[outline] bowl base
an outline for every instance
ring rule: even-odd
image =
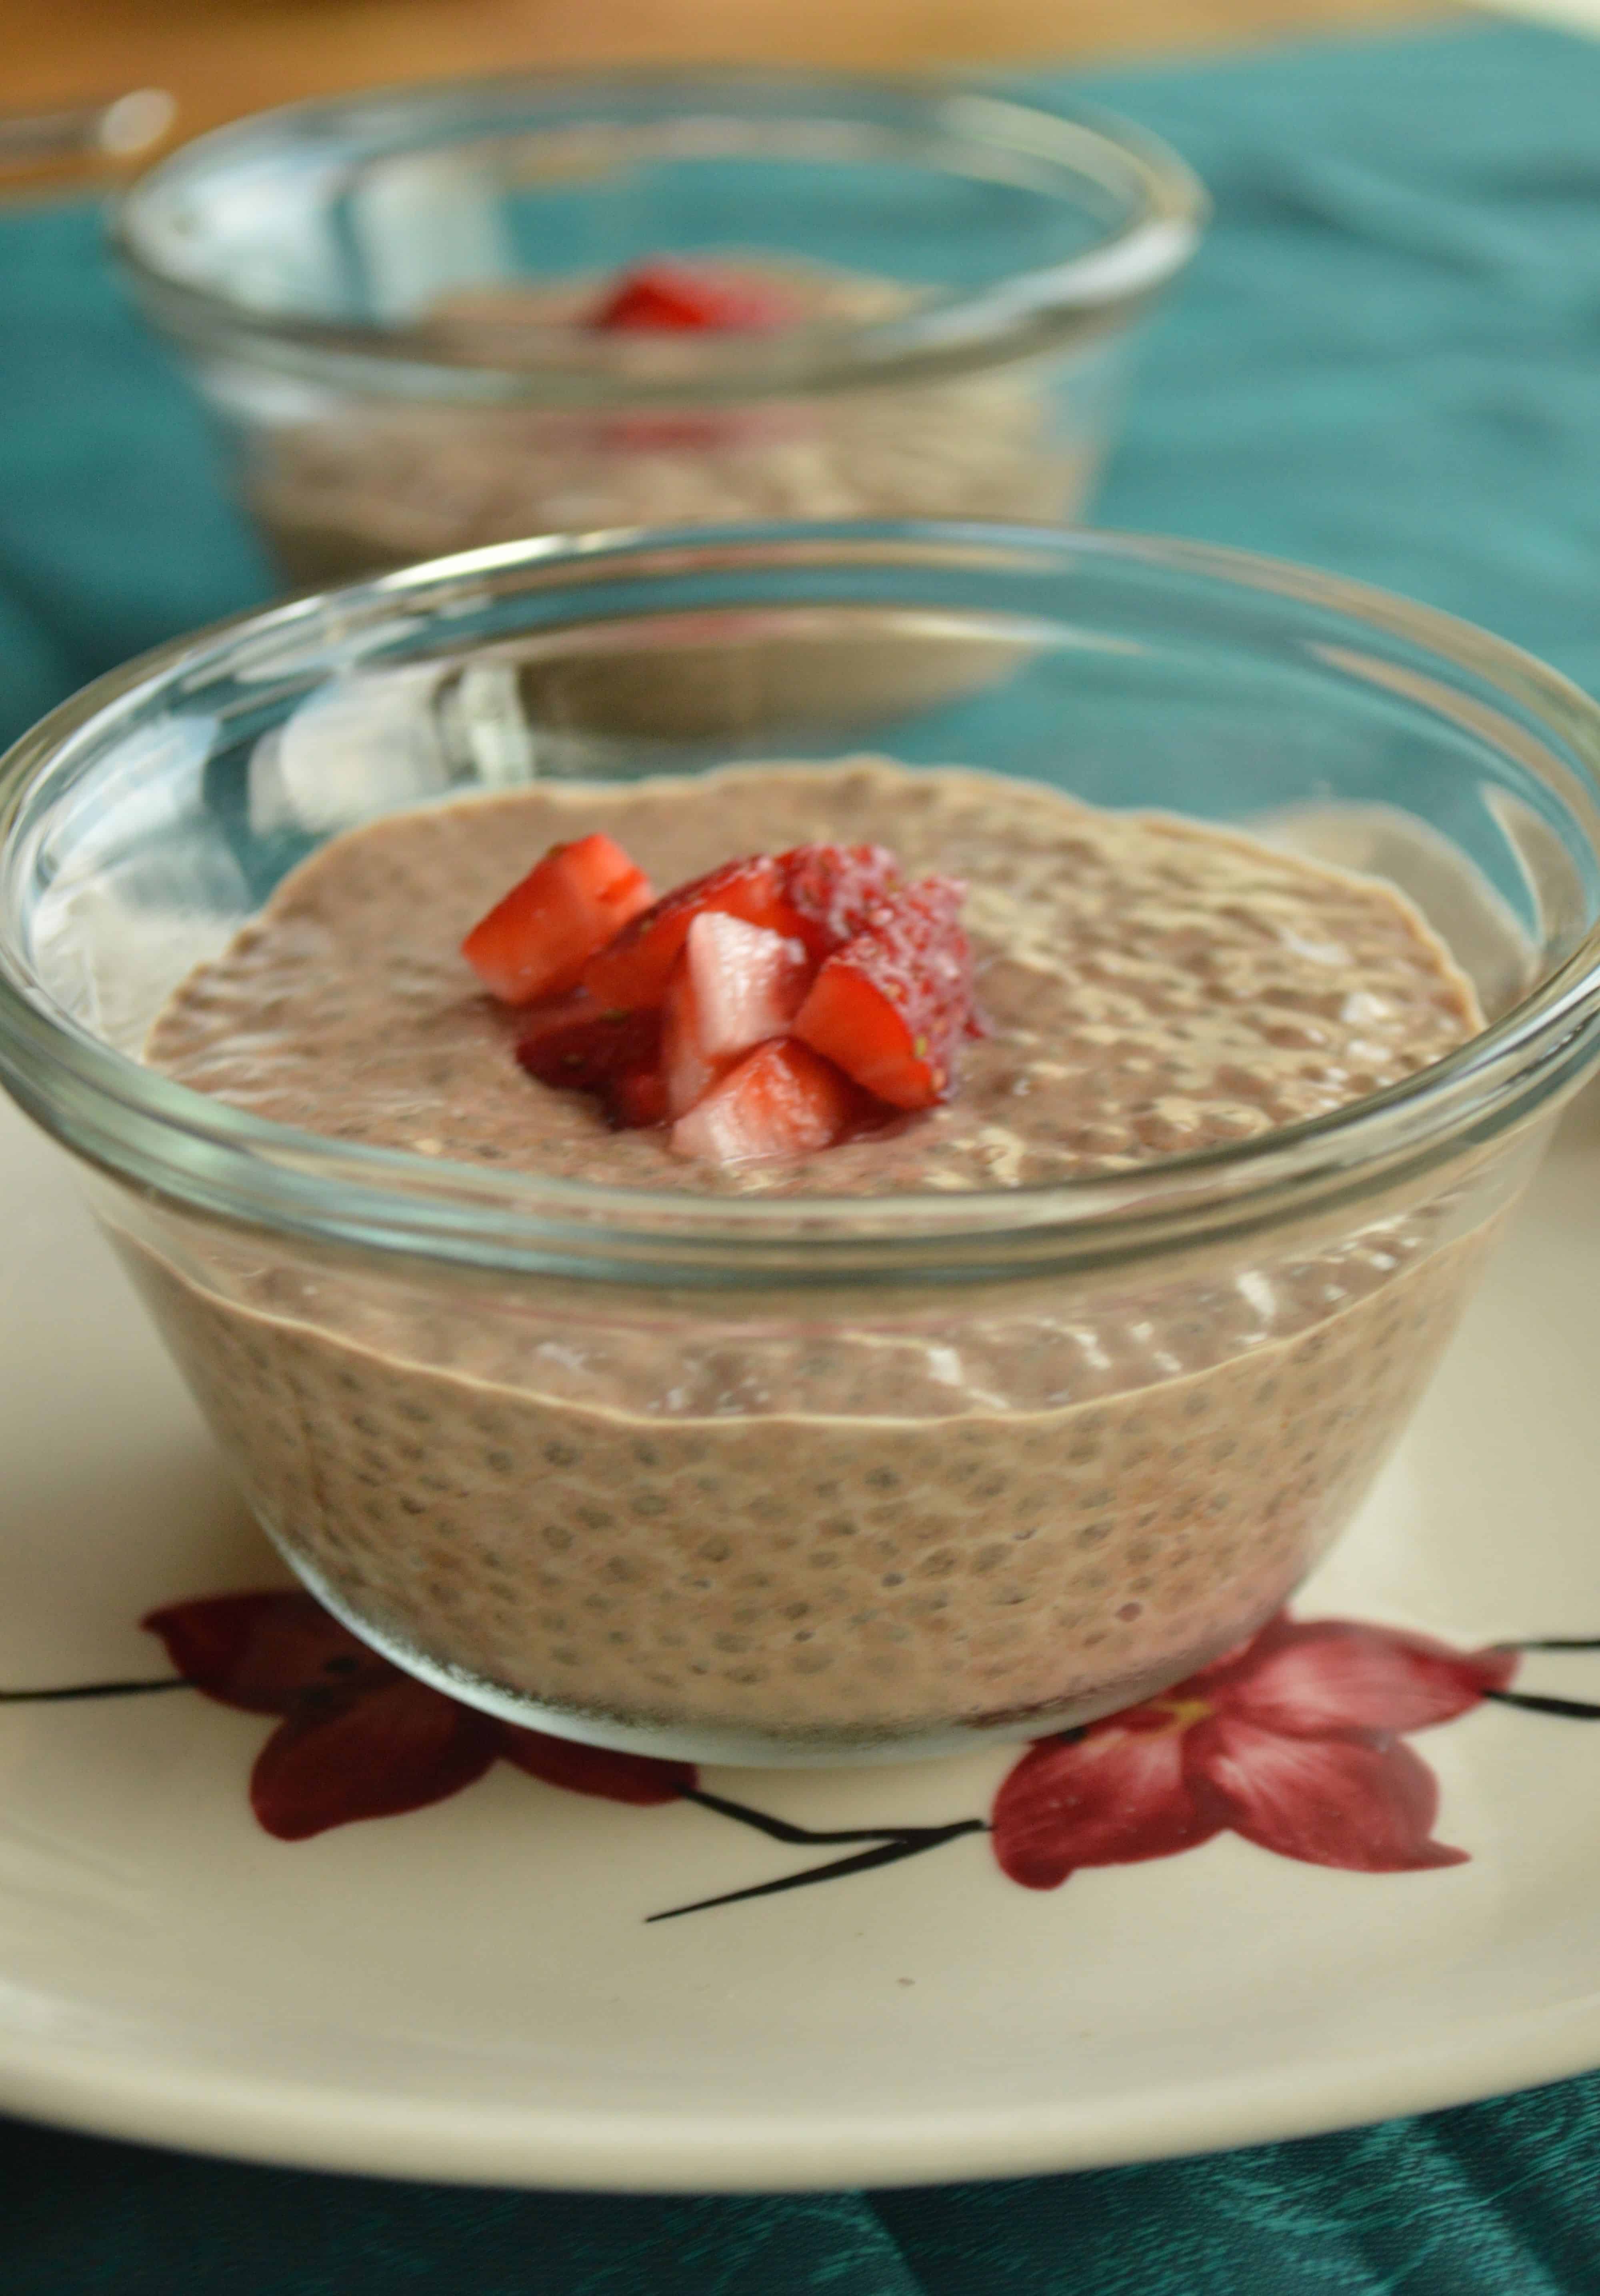
[[[1197,1644],[1178,1660],[1113,1680],[1069,1699],[950,1722],[872,1723],[784,1734],[697,1720],[679,1722],[649,1715],[628,1716],[543,1700],[426,1653],[358,1613],[307,1558],[263,1520],[262,1528],[307,1589],[350,1632],[404,1671],[456,1701],[513,1725],[582,1744],[665,1760],[738,1767],[830,1768],[949,1758],[991,1744],[1035,1740],[1073,1729],[1157,1696],[1247,1641],[1292,1596],[1304,1573],[1298,1573],[1267,1602],[1241,1617],[1235,1628]]]

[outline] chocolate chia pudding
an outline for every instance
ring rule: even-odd
[[[545,532],[789,519],[912,516],[1054,519],[1071,516],[1087,495],[1090,457],[1053,439],[1049,384],[1038,361],[1018,361],[1006,367],[915,384],[685,403],[682,393],[628,411],[372,402],[273,430],[246,485],[250,509],[290,579],[316,583]],[[583,324],[603,284],[595,282],[455,296],[419,332],[423,348],[491,364]],[[797,329],[882,320],[912,309],[919,298],[892,281],[749,258],[718,262],[718,274],[780,293]],[[680,337],[628,337],[626,371],[641,379],[661,365],[665,381]]]
[[[1266,1239],[1058,1280],[706,1297],[460,1271],[414,1281],[357,1259],[285,1262],[245,1232],[207,1232],[203,1253],[126,1247],[138,1279],[275,1537],[331,1602],[395,1651],[511,1712],[614,1742],[801,1759],[1087,1718],[1173,1680],[1269,1615],[1346,1520],[1432,1371],[1491,1224],[1481,1191],[1437,1179]],[[1041,786],[865,758],[612,785],[550,784],[397,815],[338,837],[292,873],[219,959],[192,974],[155,1023],[146,1057],[171,1077],[266,1118],[415,1154],[640,1188],[787,1195],[825,1229],[828,1197],[1003,1189],[1120,1172],[1317,1116],[1407,1077],[1482,1025],[1472,989],[1422,920],[1388,887],[1176,817],[1102,813]],[[660,1131],[610,1132],[588,1100],[536,1084],[513,1059],[515,1022],[483,995],[457,952],[463,931],[547,845],[600,828],[668,887],[741,853],[816,842],[892,844],[907,867],[961,877],[989,1036],[966,1048],[957,1093],[945,1104],[806,1160],[724,1168],[674,1160]]]

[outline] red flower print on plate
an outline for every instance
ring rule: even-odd
[[[1439,1794],[1433,1774],[1402,1737],[1453,1719],[1507,1686],[1518,1666],[1517,1652],[1505,1645],[1461,1654],[1427,1637],[1336,1619],[1298,1624],[1283,1612],[1246,1644],[1157,1698],[1031,1746],[1005,1777],[992,1809],[992,1845],[1004,1873],[1027,1888],[1054,1889],[1078,1868],[1169,1857],[1230,1829],[1263,1848],[1305,1862],[1369,1873],[1408,1871],[1463,1862],[1468,1853],[1432,1839]]]
[[[576,1744],[483,1715],[409,1676],[358,1641],[303,1591],[228,1595],[184,1603],[151,1612],[141,1623],[161,1639],[178,1674],[209,1697],[242,1710],[281,1718],[251,1770],[250,1802],[261,1826],[281,1840],[300,1840],[353,1820],[400,1814],[444,1800],[476,1781],[499,1759],[561,1788],[641,1806],[666,1804],[696,1784],[690,1765]]]
[[[158,1678],[0,1690],[0,1704],[103,1698],[187,1688],[276,1723],[251,1769],[250,1806],[266,1831],[294,1841],[349,1822],[413,1811],[455,1794],[501,1759],[562,1789],[644,1808],[685,1800],[780,1843],[842,1850],[822,1864],[652,1914],[662,1921],[881,1869],[972,1834],[989,1832],[1001,1872],[1030,1890],[1054,1890],[1079,1866],[1129,1864],[1174,1855],[1230,1830],[1269,1850],[1305,1862],[1367,1873],[1415,1871],[1462,1863],[1468,1852],[1433,1839],[1439,1790],[1432,1771],[1401,1739],[1461,1717],[1483,1701],[1563,1720],[1600,1721],[1600,1703],[1509,1686],[1524,1652],[1600,1652],[1600,1637],[1533,1639],[1461,1652],[1424,1636],[1338,1619],[1300,1623],[1283,1611],[1247,1643],[1155,1699],[1030,1745],[1004,1778],[990,1816],[815,1830],[704,1789],[691,1764],[580,1745],[491,1718],[412,1677],[357,1640],[302,1590],[276,1590],[202,1598],[154,1610],[142,1623],[163,1640],[176,1673]]]

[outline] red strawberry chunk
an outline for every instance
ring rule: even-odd
[[[950,1095],[956,1051],[972,1010],[971,951],[957,919],[964,888],[948,879],[929,878],[881,905],[870,925],[824,963],[793,1023],[793,1035],[819,1052],[879,1099],[902,1109],[923,1109]]]
[[[554,1088],[603,1094],[609,1092],[619,1078],[652,1066],[660,1054],[661,1015],[652,1012],[617,1012],[602,1007],[580,988],[560,999],[529,1010],[515,1050],[518,1062],[529,1074]]]
[[[663,1125],[670,1120],[665,1077],[658,1065],[632,1070],[611,1078],[600,1095],[606,1120],[613,1129],[650,1128]]]
[[[801,942],[718,912],[706,910],[693,919],[668,987],[663,1016],[663,1064],[669,1111],[674,1117],[686,1113],[739,1055],[765,1040],[784,1033],[804,997],[812,972]]]
[[[583,983],[604,1005],[620,1007],[660,1004],[695,917],[707,912],[730,915],[789,938],[795,929],[796,918],[784,896],[782,871],[773,857],[758,855],[736,860],[674,890],[633,918],[613,942],[592,957],[582,972]]]
[[[833,1145],[853,1129],[857,1111],[857,1095],[840,1071],[801,1044],[783,1038],[767,1042],[748,1054],[674,1125],[669,1139],[672,1151],[680,1156],[727,1165],[807,1155]]]
[[[693,1107],[733,1063],[729,1059],[718,1059],[708,1049],[702,1032],[694,988],[685,951],[677,961],[669,980],[661,1015],[661,1069],[669,1118],[679,1118]]]
[[[662,258],[638,266],[618,280],[588,323],[593,328],[607,331],[677,331],[746,332],[767,330],[786,324],[794,316],[788,299],[762,284],[706,266],[691,267]]]
[[[714,1057],[736,1054],[771,1037],[784,1033],[803,999],[814,970],[800,942],[725,913],[707,910],[692,922],[683,955],[694,999],[699,1033],[707,1053]]]
[[[587,961],[653,901],[650,882],[613,840],[599,832],[571,843],[555,846],[472,929],[462,944],[462,953],[495,996],[510,1004],[521,1004],[560,995],[576,984]]]
[[[786,894],[799,921],[797,929],[816,957],[832,955],[867,927],[879,906],[905,890],[907,879],[894,853],[879,845],[849,847],[810,845],[793,849],[777,857]]]

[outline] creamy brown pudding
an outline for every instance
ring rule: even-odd
[[[1427,1379],[1471,1274],[1484,1231],[1448,1193],[1391,1198],[1325,1226],[1132,1273],[839,1302],[826,1293],[661,1302],[604,1286],[459,1276],[449,1297],[355,1265],[289,1271],[246,1239],[208,1242],[205,1278],[135,1249],[135,1269],[275,1536],[333,1601],[400,1651],[583,1728],[782,1753],[1074,1718],[1172,1680],[1268,1615],[1343,1522]],[[611,786],[554,784],[397,816],[340,836],[291,875],[223,956],[186,980],[152,1029],[147,1057],[173,1078],[265,1117],[415,1153],[639,1187],[806,1196],[1007,1188],[1119,1171],[1323,1114],[1432,1062],[1481,1024],[1471,988],[1420,918],[1389,888],[1185,820],[1100,812],[1038,785],[856,759]],[[814,841],[890,843],[907,867],[962,877],[989,1036],[969,1046],[950,1102],[805,1160],[724,1170],[673,1160],[659,1131],[609,1132],[590,1101],[534,1083],[512,1057],[517,1023],[483,996],[457,951],[463,931],[547,845],[597,828],[615,837],[662,888],[743,853]]]
[[[1047,788],[964,771],[910,771],[865,759],[833,767],[756,767],[619,787],[559,783],[389,818],[334,840],[290,876],[220,961],[194,973],[156,1023],[147,1057],[178,1079],[267,1118],[339,1138],[625,1185],[835,1193],[1016,1186],[1126,1169],[1159,1157],[1234,1141],[1340,1107],[1437,1059],[1479,1024],[1470,988],[1414,911],[1386,887],[1183,819],[1094,811]],[[617,838],[661,889],[699,875],[734,856],[818,841],[891,844],[911,875],[938,868],[963,880],[988,1037],[966,1048],[956,1097],[893,1132],[802,1161],[728,1173],[670,1162],[654,1132],[610,1132],[587,1101],[532,1084],[511,1057],[520,1020],[488,998],[458,953],[463,931],[546,847],[599,827]]]
[[[308,584],[548,531],[788,519],[920,516],[1059,519],[1079,505],[1089,477],[1087,457],[1053,442],[1046,382],[1029,362],[1011,368],[925,382],[760,398],[601,413],[577,407],[375,403],[283,426],[275,432],[247,486],[250,507],[289,578]],[[601,283],[455,297],[424,329],[425,344],[454,359],[514,361],[550,331],[581,327]],[[718,271],[776,286],[800,325],[877,321],[911,309],[917,297],[893,281],[750,259]],[[636,374],[672,357],[682,338],[634,337],[628,348]]]

